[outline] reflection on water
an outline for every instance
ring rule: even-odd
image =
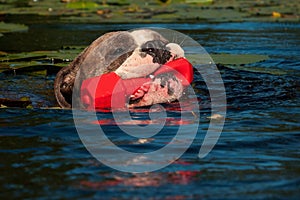
[[[171,165],[156,172],[140,174],[121,173],[105,166],[92,157],[82,144],[77,134],[71,110],[45,109],[0,109],[0,152],[1,158],[0,169],[0,196],[14,198],[35,198],[33,197],[60,199],[66,198],[82,199],[121,198],[125,199],[142,198],[175,199],[208,198],[212,199],[235,198],[298,198],[300,189],[300,155],[299,148],[300,118],[299,47],[299,36],[300,30],[298,24],[246,23],[196,25],[184,24],[179,25],[167,24],[166,28],[175,28],[193,37],[210,52],[245,53],[256,53],[270,55],[269,60],[246,66],[250,68],[258,67],[280,70],[290,70],[286,75],[274,75],[261,72],[250,72],[219,66],[226,87],[228,106],[226,121],[221,137],[212,152],[202,160],[197,157],[198,153],[209,123],[210,107],[207,88],[200,76],[196,75],[194,88],[198,96],[201,113],[198,135],[192,145],[181,158]],[[86,45],[103,32],[117,28],[130,29],[136,25],[113,26],[109,25],[60,25],[54,26],[32,25],[29,33],[10,34],[0,39],[1,50],[6,51],[41,50],[42,38],[52,41],[48,48],[60,48],[58,44]],[[0,95],[30,95],[37,104],[44,106],[54,105],[52,86],[54,77],[8,76],[1,74]],[[142,148],[148,152],[169,141],[175,135],[171,132],[181,124],[177,109],[168,112],[169,121],[160,136],[147,140],[129,139],[114,126],[111,113],[100,113],[101,119],[97,122],[105,126],[110,139],[134,152]],[[133,117],[135,124],[145,125],[151,123],[147,112],[140,112]],[[57,41],[48,37],[46,32],[60,35]],[[14,39],[19,39],[22,45],[21,49],[15,44]],[[28,45],[37,40],[37,45]],[[29,36],[37,32],[40,36]]]

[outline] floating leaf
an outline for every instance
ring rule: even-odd
[[[39,51],[29,52],[10,54],[6,54],[2,57],[0,53],[0,62],[8,62],[25,61],[40,60],[40,61],[44,60],[45,62],[54,61],[56,58],[56,61],[64,62],[68,62],[74,59],[74,58],[85,48],[80,46],[78,47],[65,47],[62,49],[58,51]]]
[[[18,68],[12,68],[4,70],[2,72],[0,71],[2,73],[10,75],[22,75],[41,76],[54,75],[62,68],[57,66],[51,65],[31,65],[29,66],[25,66],[27,67],[22,66]]]
[[[238,70],[242,70],[251,72],[266,73],[276,75],[284,75],[292,72],[288,70],[276,69],[272,68],[260,67],[253,67],[245,66],[245,65],[264,61],[265,60],[269,59],[269,57],[265,55],[247,54],[210,54],[211,55],[205,54],[189,54],[191,55],[187,55],[187,57],[191,63],[195,65],[198,64],[207,64],[210,62],[224,66],[224,67]]]
[[[266,55],[248,54],[239,55],[233,54],[213,54],[212,57],[215,62],[215,63],[227,65],[229,64],[232,65],[237,65],[254,63],[259,62],[266,60],[267,60],[270,58]]]
[[[187,0],[184,2],[188,3],[197,4],[212,4],[213,2],[213,0]]]
[[[265,55],[249,54],[209,54],[211,55],[205,54],[189,54],[191,55],[187,55],[188,59],[192,62],[196,64],[206,64],[212,61],[214,61],[215,64],[230,65],[238,65],[254,63],[263,61],[269,59],[269,57]]]
[[[58,51],[39,51],[20,53],[12,54],[8,54],[4,52],[0,52],[0,73],[11,74],[24,74],[37,76],[41,75],[45,76],[46,75],[56,74],[61,67],[67,66],[69,62],[73,60],[85,47],[79,47],[73,46],[75,47],[65,47]]]
[[[10,107],[17,107],[26,108],[32,103],[30,99],[29,100],[29,96],[27,99],[19,99],[19,100],[4,98],[0,98],[0,102],[1,108]]]
[[[0,33],[16,32],[25,31],[29,30],[27,29],[29,28],[25,25],[19,24],[15,24],[0,22]]]
[[[30,97],[24,96],[22,98],[21,96],[19,100],[22,101],[30,101]]]
[[[54,106],[52,107],[41,107],[41,109],[50,110],[59,110],[63,109],[60,107]],[[64,107],[64,109],[65,109],[65,108]]]
[[[265,73],[275,75],[284,75],[292,73],[294,73],[290,70],[276,69],[272,68],[260,67],[251,67],[241,66],[233,65],[235,66],[227,65],[225,66],[228,68],[229,68],[237,70],[241,70],[250,72],[259,73]]]
[[[96,3],[92,2],[86,2],[80,1],[78,2],[73,2],[67,3],[67,7],[66,5],[67,8],[76,9],[94,9],[99,7],[100,6]]]

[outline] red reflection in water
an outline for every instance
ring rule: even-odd
[[[174,164],[185,165],[189,165],[193,164],[190,162],[178,160],[177,160],[173,162]]]
[[[125,186],[144,187],[157,187],[168,184],[186,185],[195,180],[201,175],[201,171],[175,171],[177,172],[157,173],[132,174],[132,176],[128,177],[114,176],[112,179],[106,180],[99,182],[95,182],[84,180],[80,182],[80,186],[87,187],[91,189],[104,189],[108,187],[121,185]]]
[[[159,106],[155,107],[155,104],[153,107],[133,108],[132,108],[128,110],[127,109],[115,110],[114,112],[118,112],[122,113],[123,112],[128,111],[131,113],[143,113],[147,114],[150,112],[154,113],[157,112],[157,113],[162,112],[174,112],[179,114],[183,112],[185,116],[181,117],[172,117],[153,119],[133,119],[121,121],[117,121],[119,122],[117,124],[113,118],[111,118],[101,119],[96,121],[92,121],[92,124],[107,125],[141,125],[164,124],[165,126],[184,125],[193,124],[198,118],[197,113],[193,112],[196,110],[199,110],[199,105],[192,102],[195,102],[193,101],[184,101],[182,102],[174,102],[163,105],[163,108]],[[97,110],[97,112],[112,112],[112,110],[104,109],[100,110]]]

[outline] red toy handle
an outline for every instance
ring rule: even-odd
[[[112,72],[100,76],[94,77],[84,80],[81,86],[81,101],[88,110],[114,108],[124,108],[127,101],[128,96],[132,94],[145,83],[146,83],[152,80],[148,78],[121,79],[116,73]],[[180,58],[173,61],[171,61],[160,67],[153,75],[156,76],[160,74],[174,72],[174,74],[181,82],[183,86],[188,86],[192,82],[193,78],[193,68],[191,64],[184,58]],[[113,94],[115,96],[112,98]]]
[[[114,105],[114,108],[124,108],[127,98],[127,96],[131,94],[136,90],[142,85],[147,82],[151,80],[150,78],[142,78],[128,79],[124,80],[119,77],[116,73],[112,72],[110,73],[104,74],[100,76],[94,77],[83,81],[81,88],[81,101],[88,110],[99,109],[110,108]],[[111,96],[114,95],[114,98]]]

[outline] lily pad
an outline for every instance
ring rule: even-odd
[[[238,66],[231,66],[229,65],[225,67],[237,70],[241,70],[250,72],[259,73],[265,73],[275,75],[284,75],[293,73],[293,71],[289,70],[276,69],[272,68],[260,67],[254,67]]]
[[[229,65],[237,65],[254,63],[264,61],[269,59],[269,56],[266,55],[250,54],[237,55],[233,54],[213,54],[212,57],[215,62],[215,63],[220,64]]]
[[[15,107],[26,108],[30,107],[31,103],[32,103],[30,99],[27,97],[23,98],[17,99],[1,98],[0,99],[0,107],[2,108],[11,107]]]
[[[7,54],[3,53],[0,57],[0,73],[11,74],[20,74],[35,75],[33,76],[40,75],[48,75],[55,74],[59,71],[61,67],[67,66],[69,62],[73,60],[85,47],[66,47],[58,51],[39,51],[19,53],[11,54]]]
[[[44,59],[46,62],[54,59],[59,60],[62,62],[68,62],[77,56],[84,48],[85,47],[67,47],[69,48],[64,48],[60,50],[56,51],[41,51],[27,52],[11,54],[8,54],[5,56],[0,57],[0,62],[8,62],[23,61],[42,60]]]
[[[11,68],[0,71],[2,73],[10,75],[18,75],[22,74],[22,75],[41,76],[53,75],[57,74],[61,67],[48,65],[31,65],[29,66],[24,66],[17,68]]]
[[[197,64],[206,64],[210,62],[214,61],[215,64],[230,65],[241,65],[254,63],[263,61],[268,59],[270,58],[266,55],[248,54],[209,54],[211,55],[203,54],[191,54],[186,56],[188,57],[188,58],[192,63]]]
[[[193,65],[202,64],[208,64],[209,62],[213,62],[218,65],[224,66],[224,67],[237,70],[241,70],[251,72],[262,73],[266,73],[274,75],[284,75],[288,74],[293,73],[292,71],[279,69],[255,66],[256,67],[246,65],[261,62],[269,59],[269,57],[265,55],[249,54],[238,54],[240,55],[234,54],[209,54],[211,55],[206,54],[200,55],[202,54],[192,54],[186,56]]]
[[[185,0],[186,3],[193,4],[212,4],[213,2],[213,0]]]
[[[21,24],[16,24],[8,23],[0,22],[0,33],[16,32],[26,31],[28,30],[28,26]]]
[[[96,3],[87,1],[88,2],[82,1],[78,1],[80,2],[73,2],[67,3],[67,7],[66,5],[67,8],[76,9],[94,9],[99,7],[100,6]]]

